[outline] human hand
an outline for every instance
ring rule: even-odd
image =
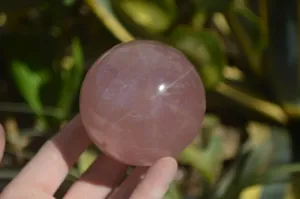
[[[64,197],[64,199],[162,199],[175,175],[177,170],[177,163],[175,159],[168,157],[160,159],[151,167],[136,167],[129,177],[123,180],[128,165],[120,163],[102,154],[91,166],[70,188]],[[62,131],[49,141],[47,141],[35,156],[22,170],[3,191],[0,195],[0,199],[54,199],[53,196],[66,177],[69,171],[80,155],[88,146],[91,142],[86,134],[81,122],[80,116],[78,114]],[[0,124],[0,161],[4,150],[4,131]]]

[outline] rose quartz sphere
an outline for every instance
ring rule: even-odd
[[[108,156],[129,165],[142,166],[150,166],[158,159],[166,156],[177,157],[187,145],[189,145],[200,131],[204,116],[206,105],[204,88],[201,80],[194,67],[181,52],[167,45],[156,41],[136,40],[115,46],[99,59],[95,63],[88,72],[84,80],[80,96],[80,110],[83,124],[92,141]]]

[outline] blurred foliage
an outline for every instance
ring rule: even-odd
[[[184,150],[178,159],[180,165],[177,178],[166,195],[165,199],[232,199],[236,198],[293,199],[299,198],[300,147],[298,143],[300,126],[300,100],[299,57],[300,5],[297,0],[122,0],[68,0],[56,1],[34,0],[1,0],[0,5],[0,110],[0,118],[6,129],[8,146],[1,166],[0,177],[0,188],[4,187],[33,156],[42,144],[54,134],[64,124],[78,112],[78,95],[83,76],[96,59],[116,44],[136,39],[149,39],[164,42],[182,51],[195,66],[204,83],[207,97],[207,112],[201,132],[194,142]],[[84,152],[57,194],[59,198],[74,180],[89,167],[98,154],[93,147]]]

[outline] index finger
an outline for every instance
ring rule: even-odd
[[[33,188],[48,194],[53,195],[61,184],[67,175],[69,170],[78,158],[82,152],[86,149],[90,142],[82,124],[80,115],[78,115],[64,127],[61,132],[56,135],[55,137],[48,141],[44,144],[36,155],[22,170],[16,177],[8,186],[7,189],[15,189],[12,187],[17,187],[21,190],[25,190],[25,188],[31,189]]]

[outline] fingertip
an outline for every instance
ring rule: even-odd
[[[157,164],[161,164],[165,167],[176,169],[178,168],[178,164],[176,159],[172,157],[164,157],[160,159],[155,163],[155,165]]]
[[[165,171],[170,180],[174,178],[172,177],[175,176],[177,172],[178,167],[178,163],[176,159],[172,157],[164,157],[160,159],[151,167],[150,166],[149,172],[151,172],[151,170],[158,170]]]
[[[145,177],[141,183],[139,184],[137,188],[133,193],[130,199],[136,199],[140,198],[144,196],[148,196],[145,198],[154,199],[161,199],[167,191],[170,185],[176,176],[178,165],[177,160],[171,157],[165,157],[160,159],[151,167],[150,167]]]
[[[159,173],[161,173],[162,182],[161,180],[161,182],[167,186],[173,181],[177,173],[178,167],[178,163],[176,159],[172,157],[163,157],[156,162],[154,166],[149,169],[148,174],[151,175],[157,174],[157,179],[159,179]]]

